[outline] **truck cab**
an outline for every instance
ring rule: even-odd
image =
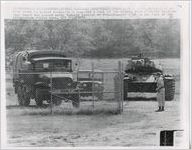
[[[57,97],[63,97],[63,99],[68,99],[72,100],[73,106],[78,107],[79,105],[79,98],[75,91],[77,91],[77,82],[73,80],[72,69],[72,60],[66,57],[65,54],[60,51],[40,50],[31,50],[29,51],[23,51],[18,53],[15,57],[13,63],[14,64],[13,69],[13,85],[15,89],[15,93],[17,94],[18,98],[19,105],[24,106],[28,106],[30,103],[30,99],[35,99],[37,105],[42,106],[44,101],[51,102],[51,94],[57,91],[58,95],[53,95],[53,103],[57,105],[61,105],[61,100]],[[73,92],[68,91],[74,91]]]

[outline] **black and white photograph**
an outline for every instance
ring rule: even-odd
[[[66,1],[48,2],[44,1],[38,2],[33,1],[23,2],[4,1],[2,6],[1,29],[1,136],[2,148],[14,149],[23,148],[56,148],[110,148],[176,148],[189,149],[190,98],[190,71],[189,26],[189,1],[182,2],[176,1],[153,2],[149,1],[122,1],[118,2],[112,1],[104,2],[100,1],[88,2],[84,1],[72,2]]]

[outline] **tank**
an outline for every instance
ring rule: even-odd
[[[125,100],[128,99],[128,93],[131,92],[150,93],[156,93],[156,89],[157,85],[156,77],[157,73],[158,73],[162,74],[164,79],[165,93],[165,100],[170,101],[174,99],[175,89],[175,79],[173,75],[169,74],[164,74],[163,70],[162,70],[161,66],[159,66],[155,65],[154,61],[148,58],[143,56],[143,54],[138,55],[140,56],[132,57],[129,61],[128,59],[128,64],[126,65],[124,79],[124,98]]]

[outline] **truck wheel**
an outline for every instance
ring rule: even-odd
[[[26,87],[24,87],[22,88],[23,98],[23,104],[24,106],[28,106],[30,103],[30,94],[31,93],[27,92]]]
[[[170,101],[174,99],[175,89],[175,80],[173,79],[165,79],[165,100]]]
[[[72,103],[73,107],[78,108],[80,107],[80,99],[78,94],[74,94],[73,96],[72,94]]]
[[[14,91],[16,95],[18,90],[18,85],[16,83],[15,86]]]
[[[57,106],[61,105],[62,101],[61,99],[57,97],[53,97],[53,103],[56,107]]]
[[[30,103],[30,93],[27,92],[25,87],[20,85],[20,87],[19,85],[17,90],[18,94],[18,101],[20,106],[28,106]]]
[[[43,104],[43,97],[40,91],[40,89],[36,89],[35,97],[36,105],[41,107]]]
[[[98,93],[97,96],[98,100],[103,100],[103,93]]]
[[[23,106],[23,97],[22,86],[18,86],[17,90],[17,94],[18,100],[20,106]]]

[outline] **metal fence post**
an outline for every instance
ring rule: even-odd
[[[77,84],[79,84],[79,65],[78,63],[77,74]],[[80,97],[81,96],[80,93],[81,95],[80,90],[78,86],[78,92],[77,90],[78,94],[79,102],[81,100]]]
[[[94,109],[94,91],[95,93],[94,88],[94,63],[92,63],[92,105]]]
[[[123,101],[124,97],[123,99],[124,92],[124,88],[123,85],[124,87],[123,80],[123,65],[121,61],[118,62],[118,66],[119,80],[119,96],[120,94],[119,99],[119,105],[120,113],[123,112],[123,103],[124,99]]]
[[[122,103],[121,105],[122,93],[122,87],[121,83],[122,85],[121,78],[121,69],[122,65],[121,67],[121,61],[118,61],[118,81],[119,79],[118,83],[119,81],[118,85],[119,83],[118,89],[119,87],[118,92],[119,92],[118,95],[119,95],[118,98],[119,109],[119,113],[121,113],[121,109]]]
[[[53,114],[53,105],[52,92],[52,88],[53,90],[52,85],[53,87],[52,82],[53,84],[52,79],[52,70],[50,73],[50,84],[51,88],[50,86],[51,90],[50,92],[51,94],[51,114]]]
[[[124,82],[123,77],[124,79],[123,72],[123,64],[122,62],[121,71],[121,112],[123,112],[123,108],[124,98]]]

